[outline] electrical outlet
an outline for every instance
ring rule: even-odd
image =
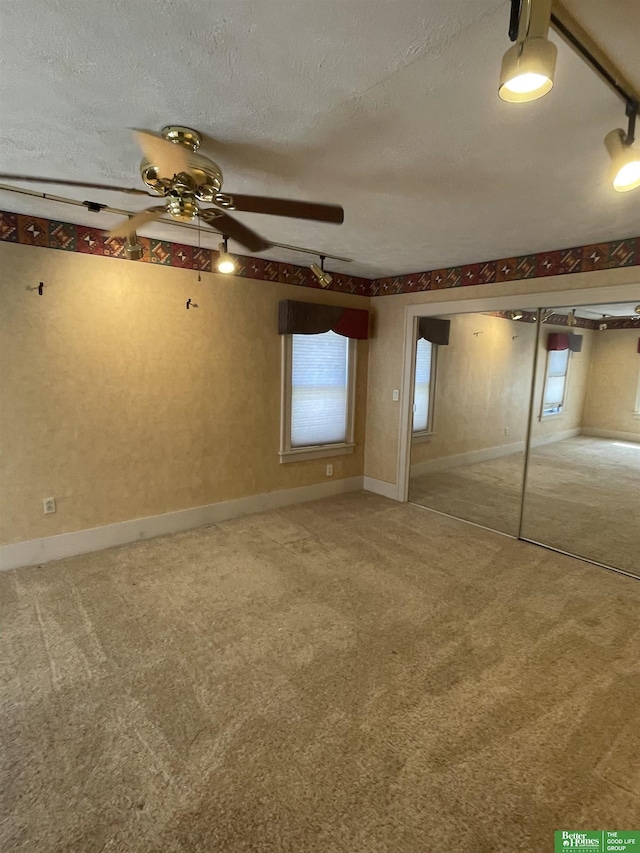
[[[507,436],[509,435],[509,427],[505,427],[504,430],[504,435]]]
[[[333,476],[333,465],[331,464],[327,464],[326,469],[326,476],[329,477]]]
[[[399,401],[399,391],[398,389],[394,389],[392,393],[392,400],[395,402]]]
[[[56,503],[54,497],[50,497],[43,500],[43,510],[44,514],[50,514],[56,512]]]

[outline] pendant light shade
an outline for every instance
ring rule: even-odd
[[[631,145],[625,143],[626,133],[621,129],[616,129],[608,133],[604,141],[612,161],[610,171],[610,176],[614,189],[618,192],[626,192],[640,186],[640,150]]]
[[[502,100],[515,103],[535,100],[548,93],[552,89],[558,48],[547,38],[551,15],[551,0],[523,0],[521,11],[516,44],[505,53],[502,63],[499,88],[499,95]]]

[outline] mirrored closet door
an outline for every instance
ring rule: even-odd
[[[640,576],[640,305],[628,303],[470,313],[418,318],[414,363],[409,501],[424,507]]]
[[[640,575],[640,317],[633,303],[542,309],[535,388],[531,417],[531,435],[523,509],[521,537],[612,567]]]
[[[416,349],[409,496],[411,502],[512,535],[518,535],[522,494],[526,438],[536,339],[536,312],[531,310],[419,317]]]

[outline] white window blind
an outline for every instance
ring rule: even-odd
[[[417,340],[414,399],[413,432],[423,432],[427,430],[429,425],[429,415],[430,391],[432,367],[432,357],[433,347],[432,343],[421,338]]]
[[[349,339],[330,331],[320,335],[292,335],[291,448],[341,443],[347,441],[348,411]]]
[[[560,412],[564,403],[566,380],[567,375],[570,351],[568,350],[557,350],[548,352],[547,375],[545,384],[543,409],[544,413],[549,414]]]

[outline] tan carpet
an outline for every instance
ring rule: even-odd
[[[524,469],[524,453],[518,453],[494,459],[410,477],[409,500],[417,504],[515,536],[518,534],[521,505],[521,498]]]
[[[551,851],[553,829],[640,828],[640,582],[410,506],[362,493],[262,514],[187,533],[0,575],[2,639],[0,850],[57,853],[294,851],[298,853],[506,853]]]
[[[533,449],[529,466],[524,514],[523,535],[536,541],[640,575],[640,443],[621,442],[591,437],[581,436]],[[520,507],[520,486],[523,474],[524,455],[520,453],[462,467],[422,475],[411,480],[410,498],[413,502],[517,536]]]

